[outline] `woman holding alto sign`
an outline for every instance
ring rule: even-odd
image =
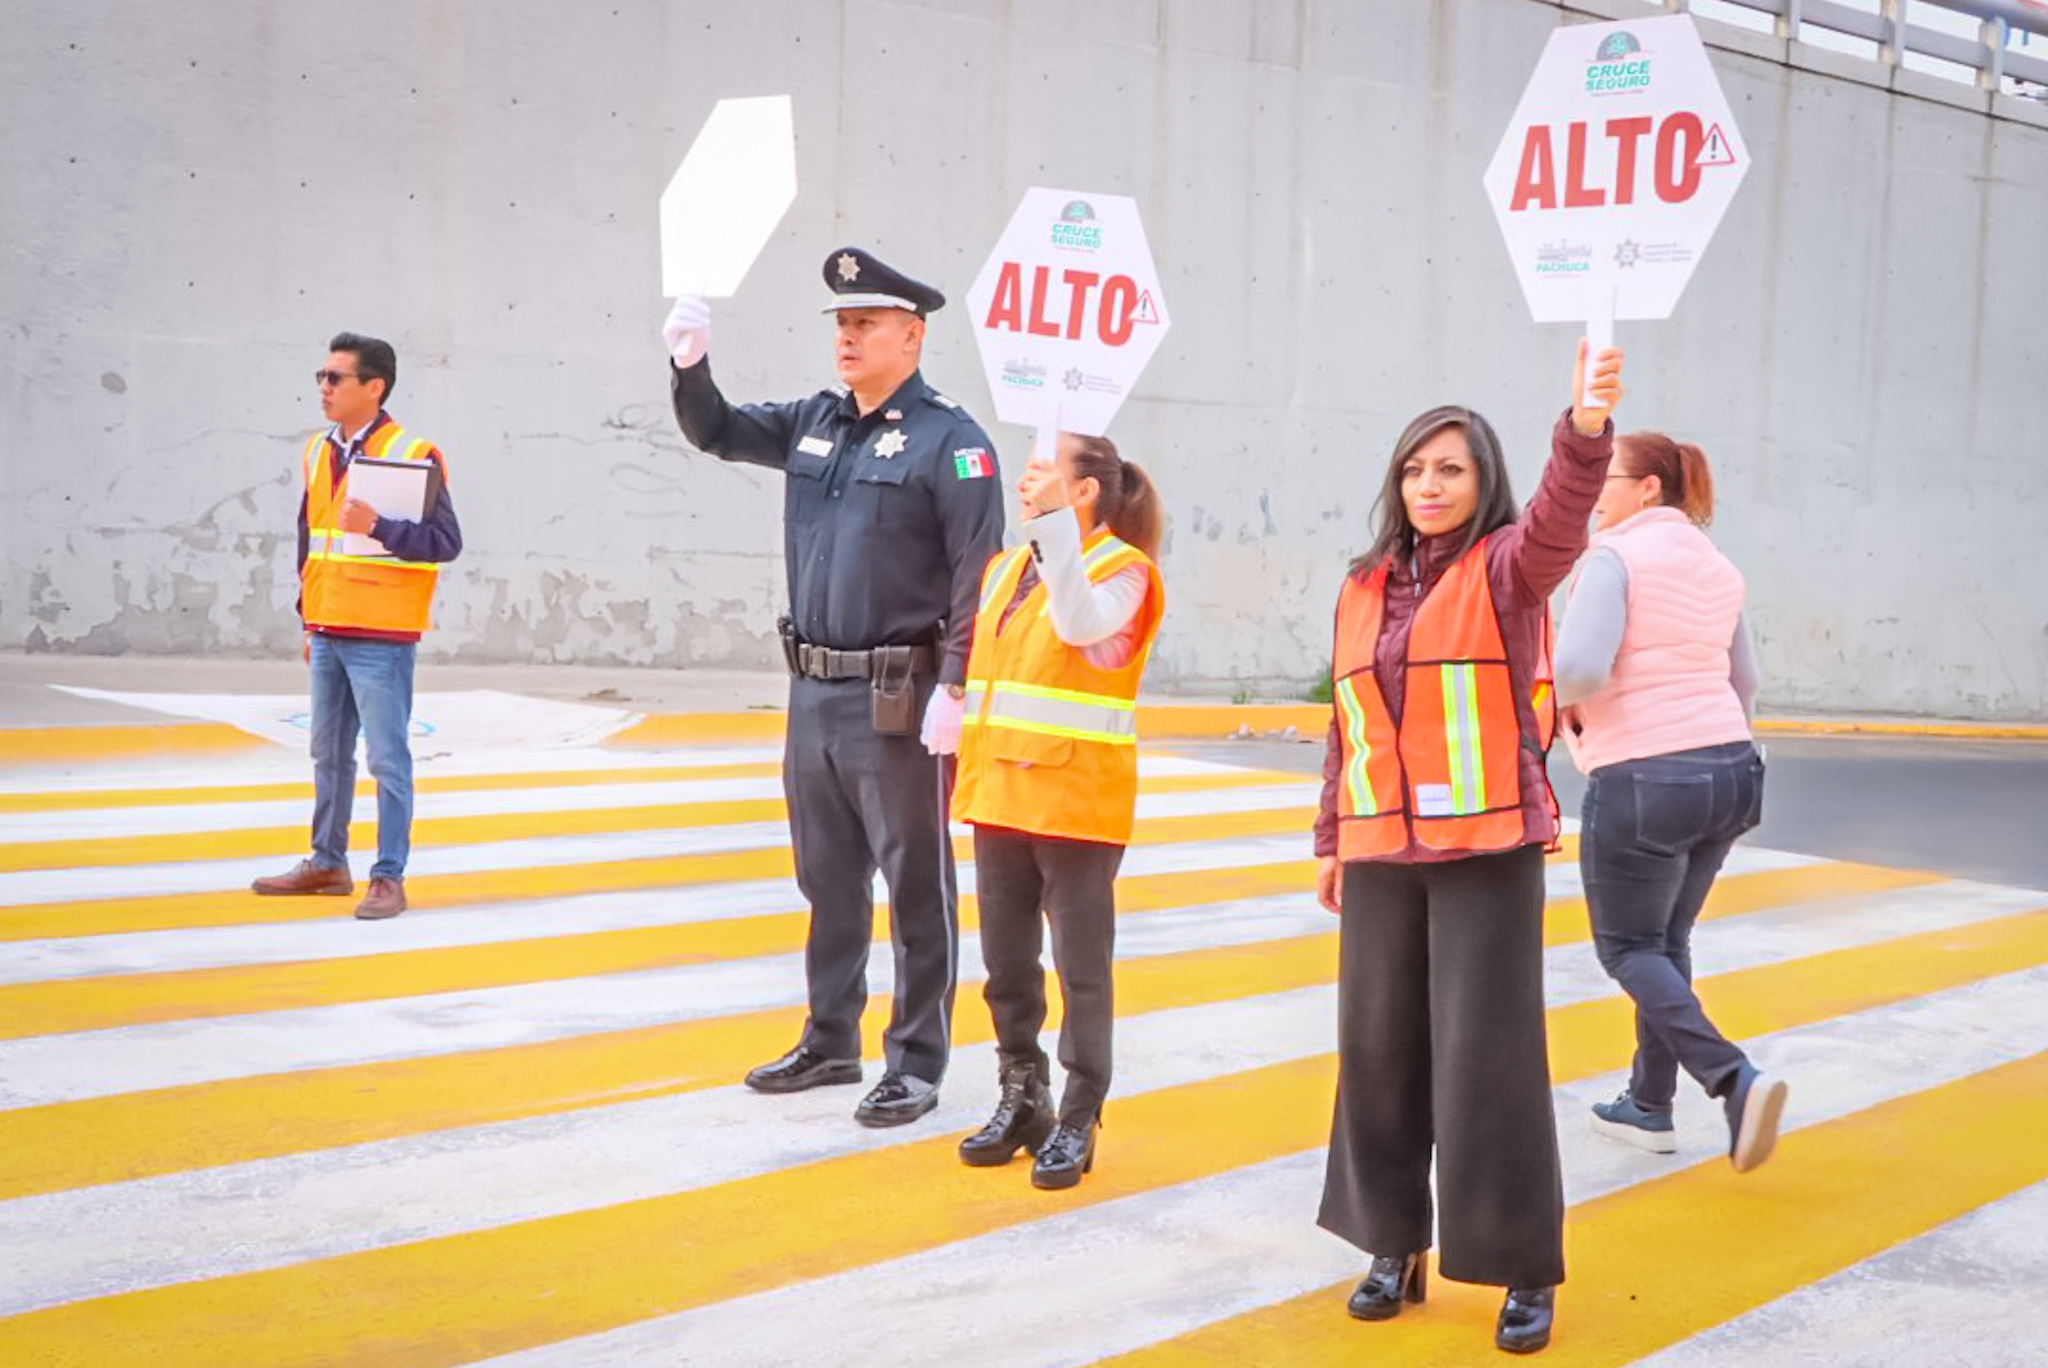
[[[1380,492],[1374,541],[1347,574],[1339,597],[1333,663],[1335,706],[1315,840],[1321,905],[1340,916],[1339,1079],[1319,1224],[1373,1256],[1347,1307],[1360,1320],[1387,1320],[1426,1296],[1426,1251],[1438,1231],[1442,1277],[1508,1288],[1494,1337],[1500,1349],[1526,1354],[1549,1344],[1556,1286],[1563,1278],[1561,1177],[1550,1095],[1543,987],[1544,852],[1560,831],[1543,761],[1551,735],[1548,599],[1582,550],[1611,452],[1610,411],[1621,396],[1622,353],[1609,348],[1590,360],[1582,340],[1572,379],[1573,406],[1558,419],[1538,492],[1518,517],[1497,435],[1482,416],[1458,405],[1434,408],[1413,419],[1396,443]],[[1432,1213],[1432,1159],[1441,1209]]]
[[[1165,604],[1155,563],[1162,517],[1151,481],[1106,439],[1062,433],[1055,460],[1033,458],[1018,485],[1024,544],[993,558],[983,578],[958,735],[959,765],[951,816],[972,825],[985,989],[997,1039],[1001,1099],[989,1123],[958,1146],[962,1163],[978,1167],[1004,1166],[1022,1149],[1033,1151],[1032,1184],[1049,1190],[1075,1186],[1093,1166],[1097,1128],[1111,1078],[1113,882],[1131,834],[1138,790],[1133,705]],[[1050,1094],[1048,1061],[1038,1039],[1048,1014],[1041,951],[1041,916],[1049,925],[1064,1006],[1058,1052],[1067,1079],[1056,1110]],[[937,724],[927,743],[943,751],[953,739]]]
[[[1558,639],[1556,682],[1573,759],[1587,776],[1578,857],[1599,960],[1636,1004],[1637,1049],[1627,1090],[1592,1109],[1594,1129],[1654,1154],[1676,1152],[1672,1112],[1679,1066],[1724,1106],[1734,1169],[1746,1172],[1769,1158],[1787,1091],[1784,1081],[1767,1078],[1707,1018],[1692,988],[1690,935],[1714,880],[1736,838],[1760,820],[1764,767],[1748,722],[1758,679],[1742,614],[1744,577],[1703,531],[1713,513],[1712,481],[1703,451],[1654,431],[1621,436],[1595,515],[1593,547],[1579,570]]]

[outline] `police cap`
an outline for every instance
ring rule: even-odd
[[[946,298],[941,291],[896,271],[862,248],[849,246],[837,250],[826,258],[821,272],[834,297],[822,312],[862,308],[892,308],[905,310],[922,317],[943,307]]]

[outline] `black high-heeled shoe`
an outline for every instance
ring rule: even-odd
[[[1503,1351],[1520,1354],[1535,1353],[1547,1347],[1551,1338],[1555,1299],[1555,1288],[1508,1289],[1496,1326],[1496,1346]]]
[[[1374,1321],[1390,1319],[1399,1314],[1403,1302],[1422,1304],[1426,1298],[1426,1265],[1424,1251],[1417,1251],[1404,1257],[1375,1256],[1368,1272],[1351,1295],[1347,1304],[1348,1313],[1356,1319]]]

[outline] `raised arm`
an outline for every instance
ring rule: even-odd
[[[1552,432],[1552,451],[1535,494],[1516,523],[1498,535],[1490,569],[1511,588],[1516,600],[1524,607],[1540,607],[1564,580],[1588,542],[1588,523],[1604,482],[1614,442],[1610,414],[1621,395],[1622,352],[1613,348],[1600,353],[1588,381],[1584,340],[1580,342],[1573,375],[1573,406],[1560,417]]]
[[[795,434],[797,403],[733,406],[725,399],[712,377],[708,357],[711,306],[700,296],[678,297],[662,331],[670,354],[672,405],[682,433],[693,446],[722,459],[783,469]]]

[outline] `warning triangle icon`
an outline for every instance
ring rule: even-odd
[[[1136,322],[1156,324],[1159,320],[1157,311],[1150,290],[1141,291],[1131,315]]]
[[[1698,166],[1733,165],[1736,160],[1734,153],[1719,125],[1715,123],[1709,127],[1701,150],[1694,162]]]

